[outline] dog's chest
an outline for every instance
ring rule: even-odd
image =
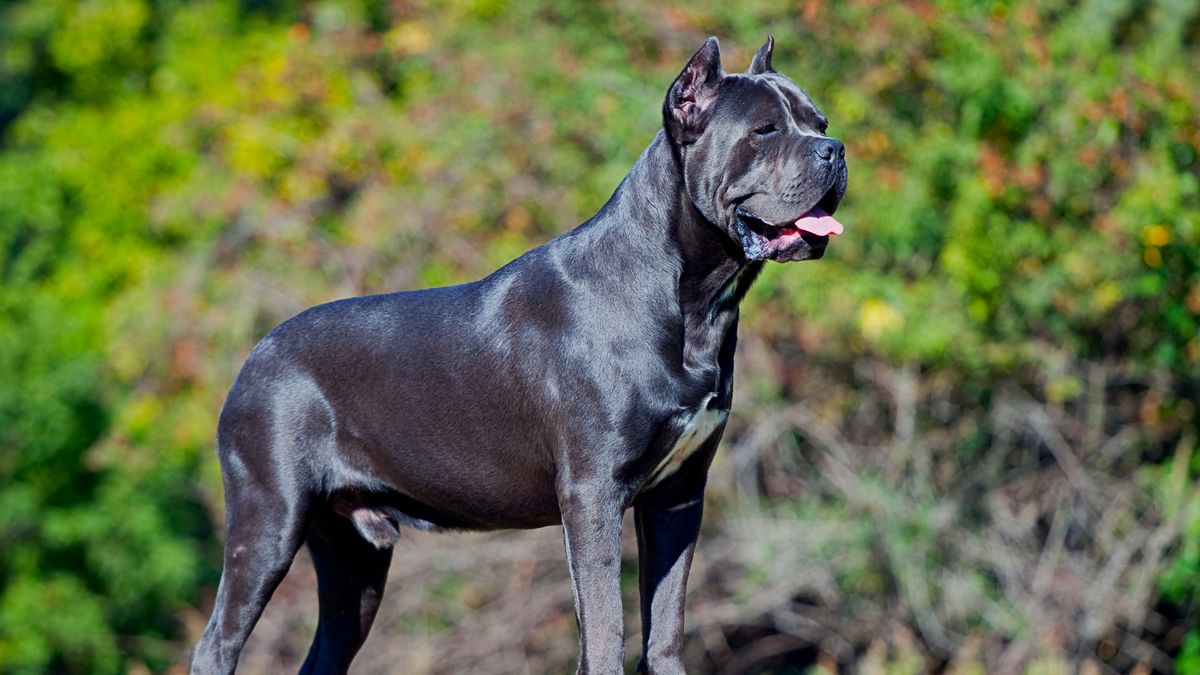
[[[708,408],[711,397],[705,399],[683,424],[682,430],[666,454],[658,463],[646,484],[645,488],[653,487],[666,478],[678,471],[685,461],[701,448],[704,444],[726,421],[729,413],[727,409]]]

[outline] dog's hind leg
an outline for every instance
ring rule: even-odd
[[[392,554],[392,548],[378,548],[363,538],[351,520],[326,506],[316,508],[309,525],[307,543],[318,576],[319,624],[301,673],[344,673],[366,638],[373,622],[382,597]]]
[[[304,535],[306,515],[304,506],[294,500],[290,503],[279,494],[251,481],[243,481],[236,488],[227,482],[227,530],[224,565],[212,616],[194,652],[191,672],[204,675],[233,673],[243,646],[276,587],[287,573]]]
[[[223,407],[218,428],[218,449],[225,489],[226,531],[224,565],[212,616],[194,652],[191,672],[205,674],[232,674],[245,643],[275,589],[286,574],[304,538],[309,518],[310,504],[319,489],[319,464],[314,460],[332,444],[330,417],[306,380],[272,371],[264,372],[249,360]]]

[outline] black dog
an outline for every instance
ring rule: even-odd
[[[194,653],[193,672],[232,673],[244,643],[302,542],[307,542],[319,577],[319,627],[301,672],[344,673],[367,635],[384,590],[392,547],[404,526],[427,530],[531,528],[562,524],[580,632],[579,673],[619,673],[623,666],[623,628],[619,574],[622,513],[633,506],[639,547],[643,656],[638,670],[680,674],[685,585],[700,524],[706,474],[730,409],[739,302],[766,260],[791,261],[820,258],[839,225],[831,216],[846,191],[843,144],[825,136],[826,120],[803,90],[771,69],[772,40],[758,50],[746,74],[725,75],[716,38],[709,38],[671,85],[663,106],[664,126],[605,206],[588,222],[476,282],[450,287],[349,299],[312,308],[276,328],[251,352],[223,407],[217,435],[227,503],[227,551],[213,615]]]

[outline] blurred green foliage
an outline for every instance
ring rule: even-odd
[[[687,55],[710,33],[722,36],[727,69],[741,69],[768,32],[777,37],[776,65],[810,91],[848,147],[851,189],[839,217],[848,227],[819,264],[770,267],[748,300],[746,332],[803,350],[812,361],[847,370],[865,356],[949,378],[974,406],[1002,383],[1015,383],[1048,405],[1072,404],[1085,386],[1072,363],[1116,363],[1129,379],[1164,382],[1127,422],[1145,432],[1140,462],[1164,472],[1179,438],[1195,432],[1195,397],[1200,388],[1200,61],[1200,10],[1181,1],[822,3],[601,3],[561,0],[546,3],[220,0],[16,0],[0,4],[0,555],[0,672],[119,672],[140,663],[157,670],[182,657],[187,631],[219,573],[220,480],[211,447],[217,410],[242,357],[271,325],[310,304],[347,295],[473,279],[584,219],[602,204],[660,125],[660,97]],[[1174,503],[1189,525],[1162,581],[1163,597],[1194,621],[1200,574],[1200,504]],[[757,383],[765,398],[789,396],[792,381]],[[1200,634],[1192,632],[1179,662],[1197,663]],[[964,443],[964,460],[985,445]]]

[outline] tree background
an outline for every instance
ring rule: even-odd
[[[307,306],[340,297],[472,280],[585,219],[605,201],[657,129],[665,87],[708,34],[721,36],[726,70],[740,70],[769,33],[776,37],[775,67],[807,88],[846,145],[851,187],[838,217],[848,228],[821,262],[769,267],[744,304],[736,406],[710,482],[706,522],[690,590],[686,659],[696,673],[1200,672],[1200,453],[1196,452],[1200,349],[1200,6],[1186,0],[726,2],[422,0],[6,0],[0,3],[0,673],[177,672],[204,624],[220,571],[222,495],[213,443],[218,408],[245,354],[272,326]],[[549,531],[406,538],[400,543],[384,608],[357,672],[459,673],[572,672],[575,629],[559,534]],[[243,673],[298,667],[317,619],[312,573],[302,553],[248,646]],[[638,658],[633,541],[626,542],[629,660]]]

